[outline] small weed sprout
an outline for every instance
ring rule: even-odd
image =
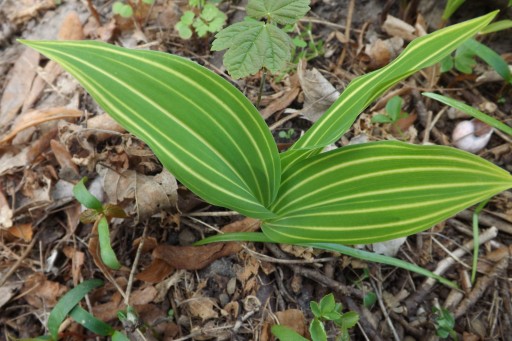
[[[320,302],[310,301],[310,308],[313,314],[313,318],[310,324],[309,329],[312,341],[326,341],[327,337],[325,325],[328,321],[332,321],[340,331],[340,333],[335,340],[346,341],[350,339],[349,329],[354,327],[357,323],[359,319],[359,315],[352,311],[344,313],[342,312],[343,308],[342,304],[335,302],[334,296],[332,293],[323,297]],[[274,325],[271,330],[274,336],[283,341],[290,340],[296,340],[298,341],[307,340],[294,331],[284,326],[278,325]]]
[[[400,119],[407,117],[407,113],[403,112],[402,109],[403,101],[401,97],[397,96],[393,96],[386,104],[385,111],[387,112],[384,114],[378,114],[372,117],[372,123],[389,123],[394,124]]]
[[[452,314],[445,308],[441,308],[433,307],[433,312],[435,315],[435,323],[436,333],[439,337],[444,339],[450,337],[454,340],[457,340],[457,334],[454,329],[455,324],[455,320]]]
[[[195,30],[197,36],[201,38],[206,36],[209,33],[215,33],[220,31],[225,24],[227,19],[226,14],[220,11],[214,3],[219,1],[190,0],[189,3],[191,10],[183,12],[179,22],[175,26],[175,28],[182,39],[191,39]]]

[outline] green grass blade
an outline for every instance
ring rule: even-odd
[[[64,295],[58,302],[52,310],[49,316],[48,321],[48,328],[54,341],[58,339],[58,331],[60,326],[64,320],[70,312],[80,301],[84,296],[92,290],[102,285],[104,282],[98,279],[91,280],[87,280],[81,283]]]
[[[472,154],[445,146],[420,146],[388,141],[350,146],[312,157],[297,164],[284,174],[278,198],[271,208],[280,217],[263,221],[261,230],[273,241],[283,243],[331,242],[346,244],[365,244],[402,237],[427,229],[466,208],[484,200],[512,186],[512,176],[504,170]]]
[[[108,223],[107,219],[103,216],[98,223],[98,234],[100,249],[100,254],[101,258],[105,265],[112,269],[117,270],[121,268],[121,264],[119,262],[111,245],[110,235]]]
[[[509,67],[507,63],[500,55],[490,48],[484,45],[473,39],[469,39],[464,45],[466,46],[474,53],[483,60],[497,72],[503,79],[509,83],[512,83],[512,76]]]
[[[489,200],[485,200],[478,205],[475,209],[473,213],[472,221],[473,229],[473,258],[471,278],[471,282],[473,283],[475,282],[478,262],[479,248],[480,247],[479,238],[478,217],[480,213],[487,204]]]
[[[111,326],[104,322],[96,318],[90,313],[82,308],[78,305],[76,305],[69,314],[75,321],[90,331],[98,335],[103,336],[109,336],[113,334],[115,330]]]
[[[273,241],[262,233],[256,232],[235,232],[231,233],[227,233],[214,235],[203,239],[193,244],[197,246],[204,245],[216,242],[236,242],[240,241],[247,242],[271,242]]]
[[[338,99],[310,129],[285,153],[281,157],[284,170],[301,159],[317,154],[324,147],[336,141],[348,130],[359,114],[379,96],[395,84],[416,72],[439,62],[476,33],[490,23],[497,13],[496,11],[483,16],[445,28],[414,40],[407,47],[393,62],[381,69],[357,78],[350,83]]]
[[[149,145],[166,168],[181,182],[205,200],[213,204],[230,208],[252,217],[262,218],[271,217],[272,213],[266,207],[274,200],[280,179],[280,165],[277,147],[267,126],[256,109],[244,95],[221,77],[201,66],[184,58],[154,51],[133,50],[93,41],[21,41],[54,60],[74,76],[103,108],[124,127],[145,141]]]
[[[512,28],[512,20],[508,19],[507,19],[499,21],[495,22],[494,22],[490,24],[482,30],[481,29],[480,34],[487,34],[507,29]]]
[[[447,20],[453,15],[453,13],[467,0],[448,0],[444,10],[443,12],[442,19],[446,21]]]
[[[377,254],[375,253],[356,249],[345,245],[326,243],[308,243],[303,246],[308,246],[319,249],[337,252],[348,256],[372,262],[390,265],[420,274],[421,275],[435,279],[444,284],[452,288],[458,288],[457,284],[428,270],[408,262],[395,258]]]
[[[83,177],[73,188],[73,194],[78,201],[84,206],[89,209],[93,209],[101,213],[103,209],[102,204],[96,197],[89,193],[89,192],[85,186],[85,182],[87,182],[87,177]]]
[[[434,93],[425,92],[421,94],[426,96],[442,103],[448,105],[466,113],[471,116],[511,136],[512,136],[512,127],[511,127],[472,107],[468,105],[454,99]]]

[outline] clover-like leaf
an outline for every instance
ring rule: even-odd
[[[224,29],[217,34],[212,46],[212,50],[216,51],[228,49],[224,57],[224,64],[233,78],[240,78],[255,74],[264,67],[274,73],[283,69],[291,58],[292,42],[288,35],[273,24],[255,21],[244,21],[230,26]]]
[[[199,18],[195,19],[193,25],[198,36],[201,37],[205,36],[209,32],[213,33],[219,31],[224,25],[227,19],[227,16],[215,6],[211,4],[204,5],[204,7]]]
[[[310,9],[309,5],[311,1],[307,0],[250,0],[247,6],[247,14],[252,17],[259,19],[266,18],[271,21],[280,24],[292,24],[296,22],[306,14]]]

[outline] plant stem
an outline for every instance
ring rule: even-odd
[[[256,106],[259,110],[262,94],[265,84],[266,80],[267,70],[265,69],[264,68],[262,78],[260,84],[259,90],[258,97],[256,105]]]

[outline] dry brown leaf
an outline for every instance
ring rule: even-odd
[[[289,309],[284,311],[276,312],[276,316],[281,326],[282,325],[291,328],[302,336],[308,338],[308,329],[306,325],[306,321],[304,315],[302,311],[297,309]]]
[[[297,86],[292,88],[285,92],[286,93],[273,101],[262,110],[261,109],[261,114],[264,119],[266,119],[278,111],[285,109],[293,102],[300,92],[300,88]]]
[[[101,114],[88,119],[87,124],[87,129],[94,129],[98,130],[95,135],[98,141],[102,141],[108,138],[113,135],[111,133],[107,133],[104,131],[111,131],[119,133],[123,133],[127,131],[121,126],[112,118],[107,114]]]
[[[376,69],[386,65],[390,63],[400,52],[403,46],[404,42],[403,38],[397,37],[393,37],[385,40],[377,39],[372,44],[367,44],[365,48],[365,52],[370,58],[370,62],[369,67],[372,69]]]
[[[192,317],[199,318],[204,322],[205,321],[213,318],[217,318],[219,316],[218,312],[213,308],[217,306],[215,302],[212,298],[201,296],[200,290],[193,295],[195,296],[188,300],[187,299],[186,305],[187,309]]]
[[[137,275],[137,279],[153,283],[161,281],[176,269],[197,270],[201,269],[207,266],[217,259],[239,252],[242,248],[240,243],[218,243],[199,246],[184,246],[160,245],[155,248],[152,255],[153,260],[151,265],[145,270]],[[222,232],[250,232],[259,229],[259,221],[252,218],[244,218],[246,219],[229,224],[222,228]]]
[[[71,260],[72,265],[71,266],[71,272],[74,286],[78,285],[81,275],[82,268],[84,264],[85,259],[85,255],[83,252],[76,250],[73,246],[68,246],[63,249],[63,253],[65,254],[67,258]]]
[[[75,118],[80,118],[83,114],[81,111],[73,109],[58,107],[59,108],[44,109],[31,111],[23,114],[18,117],[9,132],[5,136],[0,139],[0,145],[8,142],[14,138],[17,134],[24,130],[28,128],[33,127],[45,122],[62,119]]]
[[[11,283],[8,282],[0,286],[0,308],[1,308],[10,301],[17,291],[21,288],[23,284],[21,282]]]
[[[7,230],[10,234],[17,238],[23,239],[25,242],[29,242],[32,240],[33,236],[33,230],[31,222],[26,224],[18,224],[11,227]],[[0,210],[0,216],[1,214],[1,208]]]
[[[75,163],[73,163],[71,155],[67,149],[63,144],[56,140],[51,140],[50,143],[51,148],[54,155],[61,168],[59,172],[59,178],[66,180],[76,180],[80,178],[79,170]]]
[[[164,210],[169,209],[176,205],[177,201],[177,183],[175,178],[165,169],[160,173],[155,176],[149,176],[138,173],[132,170],[128,170],[121,173],[116,172],[106,167],[98,166],[98,172],[103,178],[103,186],[109,200],[109,202],[117,204],[121,203],[127,199],[135,199],[136,204],[135,209],[140,219],[149,217]]]
[[[46,10],[53,9],[56,5],[56,0],[25,0],[23,1],[11,1],[11,5],[8,11],[4,12],[7,14],[9,21],[14,23],[19,24],[23,23],[39,15],[39,13]]]
[[[67,291],[67,287],[57,282],[50,281],[41,273],[34,273],[27,278],[23,286],[22,294],[27,302],[34,307],[39,308],[46,308],[55,306],[59,298]]]
[[[14,152],[5,152],[0,158],[0,177],[8,173],[13,173],[19,168],[24,167],[27,163],[30,147],[28,146],[16,153]]]
[[[154,258],[151,263],[149,267],[148,267],[143,271],[137,274],[136,277],[139,280],[151,283],[158,283],[164,280],[168,276],[173,273],[174,269],[169,263],[162,259]]]
[[[417,37],[416,32],[416,28],[402,20],[392,16],[388,14],[385,21],[382,26],[382,29],[391,36],[403,38],[404,40],[411,41]]]
[[[0,230],[3,229],[8,229],[12,227],[13,226],[13,222],[12,220],[13,216],[13,212],[9,206],[8,202],[0,188]],[[1,160],[3,159],[0,159],[0,168],[1,166]]]
[[[305,63],[301,62],[298,66],[298,73],[300,84],[305,96],[304,107],[301,113],[310,120],[316,122],[331,105],[336,101],[340,94],[322,74],[318,70],[314,68],[311,70],[305,70]]]
[[[26,48],[18,59],[9,73],[7,77],[9,79],[6,84],[0,101],[0,127],[6,127],[14,118],[23,104],[24,100],[27,96],[30,90],[33,80],[36,75],[36,71],[38,66],[40,57],[39,53],[32,49]]]

